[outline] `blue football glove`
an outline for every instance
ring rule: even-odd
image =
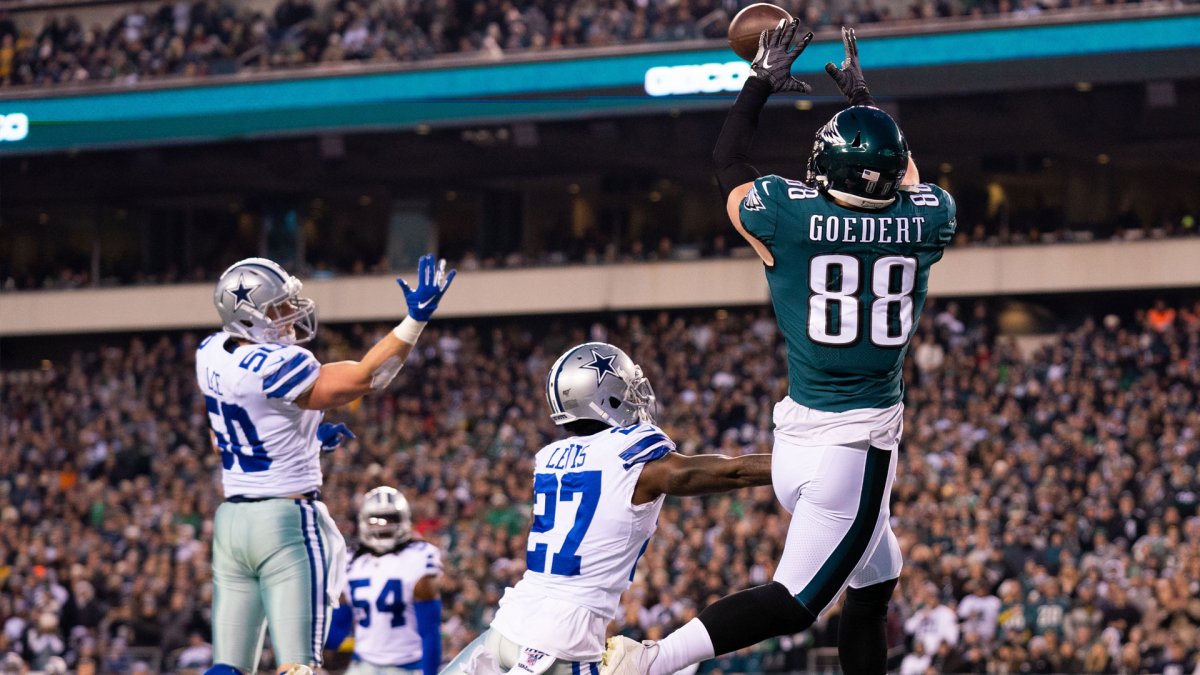
[[[446,260],[440,259],[435,266],[433,254],[425,254],[418,261],[418,282],[415,291],[401,278],[397,278],[397,283],[402,287],[408,307],[408,315],[416,321],[429,321],[439,302],[456,275],[456,270],[446,271]]]
[[[354,433],[350,431],[346,424],[342,423],[335,424],[331,423],[321,423],[318,428],[316,435],[321,442],[321,452],[328,453],[334,451],[344,439],[355,439],[356,437]]]

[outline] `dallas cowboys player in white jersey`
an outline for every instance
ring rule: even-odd
[[[215,515],[213,550],[213,624],[214,664],[206,675],[238,675],[256,672],[266,629],[270,630],[279,673],[304,674],[320,663],[331,610],[345,570],[345,543],[318,495],[322,480],[319,456],[353,435],[342,425],[322,424],[323,411],[349,403],[374,390],[384,389],[394,379],[455,275],[430,255],[420,258],[416,290],[401,280],[409,315],[360,359],[321,365],[310,352],[299,345],[314,338],[316,330],[315,302],[300,296],[302,283],[271,260],[249,257],[223,272],[214,290],[214,301],[224,328],[201,342],[196,355],[197,380],[205,398],[214,444],[221,455],[225,500]]]
[[[441,607],[439,582],[442,571],[441,555],[435,544],[412,537],[411,512],[406,498],[394,488],[382,486],[367,492],[358,516],[359,547],[350,560],[346,593],[349,602],[335,610],[328,643],[334,649],[351,633],[354,637],[353,662],[346,675],[436,675],[441,662]]]
[[[442,674],[494,675],[501,672],[559,675],[597,675],[607,624],[616,616],[621,593],[630,586],[637,562],[655,529],[665,495],[697,495],[770,484],[770,455],[760,454],[731,458],[720,455],[683,456],[674,452],[676,446],[653,421],[654,392],[641,370],[624,352],[611,344],[592,342],[569,349],[552,365],[546,385],[552,420],[572,435],[540,450],[534,459],[534,518],[528,538],[525,575],[514,587],[507,589],[489,629],[459,654]]]

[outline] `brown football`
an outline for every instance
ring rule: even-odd
[[[790,21],[792,18],[786,10],[768,3],[755,3],[746,7],[736,14],[730,24],[728,35],[728,40],[731,47],[738,56],[749,62],[753,60],[757,54],[759,39],[762,31],[776,28],[781,19]]]

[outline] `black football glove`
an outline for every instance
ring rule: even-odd
[[[851,105],[876,105],[867,87],[859,62],[857,43],[854,29],[849,27],[843,27],[842,30],[845,58],[840,68],[832,62],[826,64],[825,70],[834,80]]]
[[[754,75],[770,84],[772,93],[788,92],[805,93],[811,91],[811,86],[791,75],[791,67],[813,38],[813,33],[809,32],[798,39],[799,19],[793,19],[790,23],[783,19],[775,29],[761,32],[758,51],[751,65]]]

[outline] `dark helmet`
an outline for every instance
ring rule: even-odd
[[[886,112],[872,106],[854,106],[839,112],[817,132],[813,152],[808,164],[808,182],[830,195],[853,206],[867,208],[881,208],[891,204],[907,169],[910,155],[907,143],[897,124]]]

